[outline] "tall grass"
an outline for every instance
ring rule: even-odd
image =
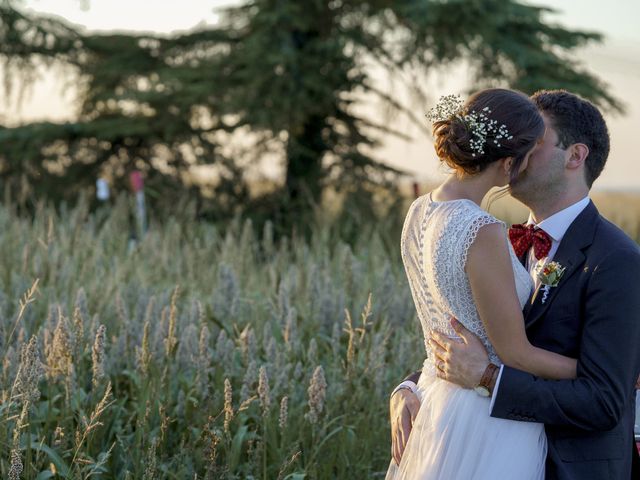
[[[207,479],[243,478],[282,479],[374,478],[383,476],[389,461],[388,394],[393,385],[424,358],[423,342],[399,255],[399,213],[379,225],[351,214],[345,230],[352,243],[344,243],[331,227],[317,225],[310,240],[294,236],[276,240],[269,222],[259,232],[247,221],[238,220],[225,227],[170,218],[154,225],[134,250],[128,245],[129,206],[122,202],[112,209],[89,214],[84,206],[57,212],[40,205],[33,219],[19,218],[10,207],[0,207],[0,475],[4,478]],[[599,209],[640,241],[639,197],[597,197]],[[527,210],[502,199],[491,210],[506,221],[523,221]]]
[[[384,474],[389,460],[388,393],[397,380],[423,358],[423,345],[397,249],[372,228],[351,246],[331,236],[333,229],[318,227],[310,241],[298,237],[275,240],[269,223],[259,232],[248,222],[236,221],[223,231],[210,224],[168,219],[154,226],[133,251],[128,248],[128,207],[122,203],[111,211],[90,215],[83,206],[58,213],[41,206],[32,221],[15,216],[9,207],[0,208],[0,475],[4,478],[173,478],[177,479],[210,478],[369,478]]]

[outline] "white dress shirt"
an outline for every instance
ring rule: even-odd
[[[535,256],[533,247],[529,250],[527,260],[527,267],[534,282],[536,289],[539,283],[536,273],[537,268],[546,264],[551,261],[558,249],[559,245],[567,230],[580,213],[586,208],[590,201],[589,197],[586,197],[581,200],[558,212],[537,224],[536,224],[531,213],[526,225],[535,225],[546,232],[552,238],[552,245],[547,257],[537,260]],[[498,390],[503,368],[501,365],[490,405],[490,411],[494,410],[495,394]]]

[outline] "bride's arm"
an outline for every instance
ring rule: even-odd
[[[491,224],[481,228],[468,252],[466,270],[477,309],[492,344],[501,360],[507,365],[547,379],[571,379],[576,377],[577,360],[532,346],[526,336],[524,321],[516,290],[513,270],[506,237],[503,227],[499,224]]]

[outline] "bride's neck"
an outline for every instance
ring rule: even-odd
[[[483,199],[491,188],[497,185],[486,175],[463,176],[461,177],[453,173],[438,187],[432,193],[432,198],[437,201],[445,201],[461,199],[468,199],[480,205]]]

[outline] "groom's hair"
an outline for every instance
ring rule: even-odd
[[[558,135],[560,143],[563,148],[576,143],[583,143],[588,147],[589,153],[585,161],[585,179],[589,189],[601,173],[605,165],[610,149],[610,142],[608,129],[605,121],[599,110],[590,102],[576,95],[564,90],[542,90],[535,93],[531,98],[540,110],[550,118]]]

